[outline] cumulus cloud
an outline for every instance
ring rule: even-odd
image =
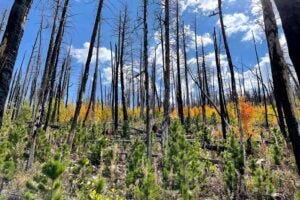
[[[226,14],[223,16],[225,27],[226,25],[226,31],[229,37],[235,33],[241,32],[245,32],[245,31],[249,30],[249,17],[247,16],[243,13],[234,13],[232,14]],[[218,20],[218,24],[220,25],[220,23]]]
[[[90,44],[91,43],[87,42],[85,43],[84,43],[82,48],[76,48],[73,46],[71,46],[71,54],[72,56],[76,61],[77,62],[81,64],[85,64],[87,59]],[[104,63],[110,61],[111,59],[111,51],[105,47],[100,47],[99,50],[99,59],[100,63]],[[92,63],[95,63],[96,59],[96,55],[97,51],[94,47],[92,59]]]
[[[203,46],[205,47],[209,45],[213,44],[213,42],[210,34],[209,33],[205,33],[202,35],[197,35],[196,38],[198,47],[201,47],[203,42]],[[190,25],[185,25],[185,32],[189,42],[188,43],[187,45],[189,49],[195,49],[195,32],[192,30]]]
[[[180,0],[179,2],[181,6],[182,10],[183,11],[184,11],[189,8],[192,8],[194,12],[199,11],[207,12],[212,11],[216,9],[218,5],[217,0]]]

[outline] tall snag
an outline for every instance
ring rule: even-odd
[[[148,23],[147,19],[148,15],[148,0],[144,0],[143,11],[143,23],[144,39],[143,58],[144,65],[145,79],[146,100],[146,123],[147,151],[148,159],[151,160],[152,156],[152,146],[151,142],[150,125],[150,99],[149,84],[149,80],[148,61]]]
[[[176,96],[177,104],[178,114],[181,124],[184,124],[184,116],[183,107],[182,92],[181,79],[180,60],[180,49],[179,26],[179,2],[180,1],[176,0],[176,55],[177,73],[177,77],[176,81],[177,81],[176,87],[177,85],[176,92]]]
[[[121,38],[120,55],[119,60],[120,66],[121,92],[122,109],[123,115],[124,125],[123,129],[125,133],[126,129],[126,128],[128,124],[128,116],[126,102],[125,86],[124,71],[124,63],[125,45],[126,28],[127,24],[127,15],[128,15],[127,11],[127,7],[125,7],[124,15],[122,24],[121,33]]]
[[[90,109],[92,109],[91,112],[91,124],[94,125],[95,121],[95,111],[96,101],[97,83],[98,74],[99,64],[99,54],[100,42],[101,28],[101,24],[98,29],[97,44],[96,62],[95,67],[93,79],[92,88],[91,93],[90,100],[87,111],[86,112],[85,117],[83,121],[83,127],[84,127],[88,118],[89,112],[90,114]]]
[[[101,13],[103,5],[104,0],[100,0],[99,3],[97,11],[96,17],[92,34],[89,49],[88,55],[82,80],[79,92],[75,110],[74,116],[72,120],[71,128],[69,133],[67,142],[70,146],[72,148],[78,122],[78,120],[80,112],[82,105],[82,101],[83,95],[85,91],[88,78],[89,74],[90,66],[93,54],[94,47],[96,39],[98,29],[100,22]]]
[[[182,29],[183,37],[183,42],[184,60],[184,74],[185,78],[186,96],[187,114],[186,124],[187,128],[187,130],[189,130],[190,124],[190,120],[191,116],[190,111],[190,92],[189,88],[188,71],[187,56],[186,39],[186,35],[185,28],[184,24]]]
[[[257,63],[259,75],[258,77],[260,77],[260,81],[262,85],[263,98],[265,114],[265,126],[268,130],[269,128],[268,113],[267,102],[266,91],[264,86],[264,82],[261,69],[258,53],[257,48],[255,37],[252,31],[254,45],[255,49],[255,52]]]
[[[210,96],[208,86],[206,70],[206,63],[205,52],[203,42],[201,38],[202,55],[202,87],[203,91],[205,91],[208,96]],[[202,105],[202,111],[203,123],[206,123],[206,98],[204,94],[205,93],[201,93]],[[200,77],[198,78],[201,78],[201,74],[199,74]]]
[[[162,129],[162,134],[163,132],[162,139],[162,145],[165,145],[167,140],[169,130],[170,120],[170,15],[169,0],[165,0],[164,9],[165,7],[165,21],[164,19],[165,27],[165,62],[164,77],[164,84],[165,88],[164,93],[164,111]]]
[[[200,88],[199,89],[199,99],[198,97],[199,101],[201,101],[199,100],[203,98],[200,98],[200,96],[203,97],[203,80],[201,75],[201,71],[199,57],[198,45],[197,36],[197,22],[195,17],[195,28],[194,33],[195,33],[194,37],[195,45],[195,50],[196,62],[198,78],[198,83],[200,84],[198,84]],[[206,120],[206,114],[205,107],[202,106],[201,108],[202,110],[202,119],[204,123]],[[201,102],[199,102],[199,106],[200,104]],[[204,63],[204,60],[203,61]]]
[[[232,101],[234,102],[238,119],[239,128],[240,140],[240,144],[243,152],[244,152],[243,147],[243,131],[241,118],[241,114],[239,102],[238,95],[236,87],[235,73],[230,50],[229,47],[226,34],[225,27],[223,19],[222,6],[222,0],[218,0],[218,6],[219,16],[221,27],[223,39],[223,41],[227,57],[227,59],[231,76],[231,83]],[[243,169],[241,169],[241,173],[243,173]]]
[[[221,71],[220,57],[218,44],[217,42],[217,38],[215,28],[213,37],[214,41],[215,57],[217,72],[218,87],[219,95],[219,100],[221,116],[221,122],[222,128],[223,138],[226,139],[227,126],[226,125],[226,115],[224,99],[223,92],[223,83]]]
[[[50,76],[51,74],[57,58],[57,53],[60,47],[63,35],[64,26],[65,24],[67,11],[69,3],[69,0],[65,0],[61,16],[58,30],[53,44],[52,44],[52,40],[54,39],[55,31],[54,32],[55,26],[55,20],[52,29],[48,51],[46,60],[45,67],[42,79],[41,87],[39,92],[39,96],[36,107],[38,108],[37,113],[34,120],[34,124],[31,133],[29,156],[27,163],[26,170],[32,169],[31,168],[34,161],[35,150],[38,130],[41,126],[44,115],[45,104],[46,102],[49,90],[48,89],[50,82]]]
[[[277,106],[282,106],[283,111],[285,116],[285,121],[287,125],[289,136],[291,140],[293,147],[296,163],[298,168],[298,172],[300,175],[300,132],[297,118],[295,102],[294,101],[291,85],[288,74],[287,65],[284,59],[283,52],[280,45],[278,34],[278,28],[276,22],[275,15],[273,11],[272,4],[270,0],[261,0],[262,5],[263,9],[263,13],[265,28],[265,32],[267,40],[271,65],[273,81],[275,99],[277,103]],[[281,109],[281,107],[278,108]]]
[[[23,36],[27,16],[31,7],[32,0],[15,0],[13,5],[11,9],[7,24],[0,46],[0,127],[2,127],[5,104],[8,94],[14,66],[16,61],[21,40]]]
[[[291,1],[285,0],[275,0],[275,3],[279,12],[282,23],[283,28],[286,38],[289,51],[289,54],[292,61],[298,77],[298,81],[300,78],[300,56],[299,58],[300,52],[300,0],[295,0]]]

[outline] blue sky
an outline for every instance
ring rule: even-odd
[[[224,0],[224,18],[233,58],[237,70],[241,71],[241,59],[246,66],[252,68],[256,68],[256,62],[251,32],[253,31],[256,37],[258,45],[258,52],[261,57],[261,64],[263,68],[264,78],[268,78],[268,72],[269,65],[266,45],[261,24],[261,15],[260,11],[259,0]],[[62,54],[65,54],[72,40],[72,53],[73,57],[72,66],[72,84],[71,91],[73,95],[72,99],[74,100],[79,82],[79,77],[82,66],[84,65],[97,6],[98,2],[94,0],[71,0],[70,7],[68,13],[68,20],[63,49]],[[217,0],[179,0],[181,9],[182,20],[186,27],[189,47],[188,56],[190,66],[195,65],[194,41],[194,20],[196,15],[198,23],[197,29],[199,46],[202,37],[204,43],[207,56],[207,63],[211,73],[214,69],[214,61],[213,46],[211,36],[214,27],[219,27],[218,16],[208,17],[216,8]],[[130,26],[132,27],[140,22],[138,19],[142,16],[142,0],[104,0],[103,17],[101,37],[101,64],[102,76],[105,82],[109,85],[110,79],[110,68],[109,64],[110,54],[109,45],[116,43],[116,26],[119,13],[124,10],[124,5],[128,6],[130,18]],[[43,59],[45,59],[51,25],[53,12],[53,2],[50,0],[35,0],[29,15],[16,64],[15,69],[19,67],[24,53],[26,53],[28,59],[32,45],[40,23],[42,12],[45,16],[43,36]],[[150,49],[149,47],[150,62],[154,55],[154,50],[155,44],[159,44],[157,28],[157,22],[155,22],[155,16],[160,7],[161,0],[149,0],[150,7],[149,14],[149,33]],[[135,50],[134,60],[136,64],[139,59],[139,48],[142,38],[141,30],[139,33],[129,34]],[[10,9],[14,0],[1,1],[0,10],[0,14],[6,9]],[[222,60],[223,73],[224,79],[229,78],[226,62],[226,58],[223,50]],[[250,87],[251,72],[247,69],[243,69],[246,76],[247,87]],[[171,20],[175,19],[173,10],[171,16]],[[158,51],[158,60],[161,55],[159,48]],[[281,35],[281,40],[284,45],[284,37]],[[127,46],[128,53],[131,46]],[[91,78],[89,84],[87,89],[90,88]],[[174,2],[170,6],[175,7]],[[175,31],[171,29],[171,34]],[[251,80],[254,84],[256,80]],[[242,76],[239,73],[237,77]],[[138,29],[142,29],[141,25]],[[213,76],[211,81],[214,81]]]

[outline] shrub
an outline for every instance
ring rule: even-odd
[[[231,134],[225,150],[223,153],[223,157],[225,162],[224,165],[224,180],[227,188],[231,194],[233,194],[237,191],[238,187],[239,176],[244,174],[244,161],[243,154],[240,143],[236,139],[233,134]]]
[[[126,182],[128,187],[132,189],[128,192],[130,192],[127,197],[141,200],[144,199],[161,199],[160,188],[157,184],[155,177],[153,168],[151,166],[150,162],[147,158],[146,152],[146,148],[145,144],[137,140],[133,145],[131,154],[128,161],[127,170]]]
[[[64,172],[65,168],[64,164],[58,161],[51,161],[47,163],[43,166],[42,171],[42,173],[45,175],[53,181],[57,180],[62,173]]]
[[[261,167],[259,167],[255,170],[253,180],[254,178],[254,194],[256,199],[261,200],[267,199],[271,199],[272,193],[276,192],[272,183],[272,176],[271,178],[270,173],[268,170]]]
[[[201,155],[200,149],[201,150],[199,143],[196,142],[190,143],[186,140],[184,130],[177,121],[170,127],[170,136],[166,147],[166,151],[164,161],[163,175],[165,186],[173,190],[179,190],[182,199],[186,199],[195,198],[200,195],[202,186],[205,185],[206,178],[205,177],[205,162],[201,163],[199,159]]]

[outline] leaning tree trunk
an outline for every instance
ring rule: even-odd
[[[281,19],[283,28],[286,38],[290,57],[294,65],[298,77],[298,81],[300,78],[300,56],[299,58],[300,52],[300,0],[295,0],[291,1],[285,0],[275,0],[275,3],[279,12]]]
[[[258,77],[260,77],[260,81],[262,86],[263,98],[265,114],[265,126],[268,130],[269,129],[268,112],[267,105],[266,90],[265,92],[264,82],[263,78],[260,64],[259,59],[257,48],[255,37],[252,31],[254,45],[255,49],[255,53],[258,67],[258,71],[259,73]]]
[[[58,52],[60,45],[61,38],[63,37],[63,31],[66,19],[66,16],[69,3],[69,0],[65,0],[63,8],[61,15],[59,27],[57,31],[57,32],[53,48],[50,45],[51,45],[51,41],[49,47],[43,76],[37,104],[37,115],[35,116],[34,125],[32,129],[30,143],[29,157],[28,157],[26,169],[27,170],[31,169],[32,165],[34,161],[35,150],[37,138],[38,130],[41,127],[42,121],[44,114],[44,108],[46,101],[48,92],[48,88],[49,82],[50,82],[49,77],[51,73],[51,67],[53,67],[55,63],[57,57],[56,53]],[[52,34],[50,40],[53,39],[54,33]]]
[[[98,29],[100,21],[100,18],[104,0],[100,0],[99,3],[97,11],[96,17],[92,34],[91,39],[88,55],[82,80],[76,105],[74,116],[72,120],[71,128],[68,136],[68,140],[67,141],[70,146],[70,148],[72,148],[77,126],[79,116],[82,105],[82,101],[83,95],[85,91],[87,82],[88,79],[90,66],[93,54],[94,46],[96,39]]]
[[[202,94],[204,89],[203,88],[203,78],[202,80],[199,58],[198,46],[197,37],[197,22],[195,18],[195,32],[194,30],[195,36],[194,34],[195,46],[196,62],[198,77],[199,87],[199,105],[201,104],[200,100],[202,100],[202,98],[200,98],[201,97],[204,95]],[[202,119],[205,124],[206,118],[206,114],[205,107],[202,106],[201,108],[202,110]]]
[[[26,94],[24,94],[27,86],[28,86],[29,73],[31,70],[31,66],[35,50],[36,50],[36,46],[38,41],[39,35],[40,37],[40,31],[42,30],[39,30],[36,36],[33,47],[32,48],[31,53],[29,58],[29,62],[28,62],[26,71],[22,87],[20,97],[22,100],[24,95],[25,98]],[[17,108],[18,110],[21,108]]]
[[[6,29],[4,33],[0,47],[0,127],[2,126],[5,104],[8,94],[14,66],[15,64],[18,53],[18,51],[22,37],[23,37],[24,29],[27,18],[32,2],[32,0],[15,0],[10,13],[8,20]]]
[[[214,29],[214,34],[213,36],[214,40],[215,58],[217,70],[217,74],[219,95],[219,100],[221,116],[221,122],[222,128],[223,138],[226,139],[226,131],[227,133],[226,126],[226,114],[224,101],[223,90],[222,92],[223,84],[221,71],[220,60],[219,50],[216,37],[216,33]]]
[[[219,15],[222,33],[224,45],[227,57],[227,59],[231,76],[231,83],[232,99],[235,105],[238,119],[240,139],[241,151],[243,151],[243,155],[244,154],[243,135],[243,130],[241,118],[241,114],[238,96],[236,86],[235,76],[234,67],[232,61],[231,53],[229,47],[226,34],[225,27],[223,19],[222,6],[222,1],[220,0],[218,0],[218,5]],[[240,173],[243,174],[244,172],[244,166],[242,166],[240,170]]]
[[[275,15],[273,11],[272,4],[270,0],[261,0],[263,8],[263,12],[265,27],[265,31],[268,45],[271,64],[272,73],[274,89],[275,99],[281,103],[285,118],[290,138],[292,143],[295,156],[296,163],[298,168],[298,172],[300,175],[300,133],[299,126],[297,118],[295,102],[294,102],[291,84],[289,80],[287,65],[284,59],[283,52],[281,48],[278,36],[278,28],[276,22]]]
[[[95,123],[95,106],[96,102],[97,86],[98,71],[99,65],[99,54],[100,42],[100,38],[101,30],[99,26],[97,37],[97,40],[96,61],[94,74],[93,79],[92,88],[91,93],[90,100],[82,125],[84,127],[86,126],[86,122],[88,119],[88,117],[91,109],[91,124],[94,125]]]
[[[58,44],[58,50],[55,52],[56,56],[55,63],[49,75],[50,80],[50,84],[49,84],[47,89],[45,90],[48,91],[49,91],[49,99],[47,113],[46,118],[43,129],[46,131],[48,127],[50,119],[52,104],[55,94],[55,85],[57,73],[58,64],[61,48],[62,41],[64,32],[64,28],[63,27],[63,31]],[[46,95],[47,97],[47,92],[43,95]]]
[[[242,123],[241,114],[238,95],[236,87],[236,82],[235,77],[234,66],[232,60],[231,54],[228,43],[223,19],[222,6],[222,0],[218,0],[218,6],[219,16],[221,27],[224,45],[227,57],[228,64],[230,72],[231,78],[231,83],[232,99],[234,103],[236,108],[236,112],[238,120],[239,132],[240,147],[242,156],[242,163],[239,169],[238,192],[238,198],[243,198],[244,192],[243,182],[244,176],[243,178],[244,173],[245,161],[245,153],[244,144],[243,140],[244,140]]]

